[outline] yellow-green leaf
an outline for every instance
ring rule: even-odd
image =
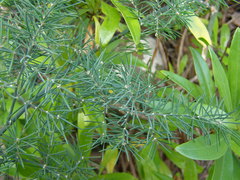
[[[119,0],[111,0],[112,2],[118,9],[121,13],[126,23],[131,34],[135,44],[138,45],[140,41],[141,31],[140,25],[138,19],[135,14],[126,7],[121,3],[120,4]]]
[[[208,45],[212,45],[212,42],[210,36],[206,27],[203,23],[199,17],[195,16],[190,16],[192,17],[188,17],[188,28],[194,36],[199,42],[200,43],[204,46]]]
[[[105,167],[106,169],[108,174],[109,173],[113,173],[114,168],[118,158],[118,149],[109,149],[111,148],[107,149],[103,157],[101,164],[102,168],[101,166],[100,172],[100,174]]]
[[[106,3],[102,2],[101,4],[102,12],[106,15],[102,24],[100,27],[99,31],[100,35],[100,40],[102,44],[102,45],[106,45],[111,39],[118,28],[120,20],[120,15],[118,11],[113,7],[109,5]]]
[[[100,44],[100,31],[99,33],[100,28],[100,24],[97,17],[95,16],[93,16],[93,17],[95,24],[95,40],[96,44],[100,45],[98,44]]]

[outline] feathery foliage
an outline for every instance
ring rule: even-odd
[[[132,152],[137,158],[140,149],[149,144],[167,146],[171,139],[178,138],[175,133],[177,129],[192,139],[196,128],[200,129],[203,135],[208,135],[213,131],[227,138],[227,134],[232,132],[221,122],[228,118],[228,114],[218,114],[203,106],[201,99],[196,102],[191,102],[189,96],[164,93],[168,87],[164,87],[164,81],[156,83],[152,75],[136,66],[135,56],[122,53],[121,59],[122,63],[115,63],[113,60],[115,56],[106,56],[106,50],[92,48],[93,38],[89,31],[90,15],[81,11],[83,6],[92,1],[54,0],[22,0],[20,1],[5,1],[1,3],[2,9],[0,23],[1,28],[0,65],[0,111],[1,115],[0,128],[0,171],[15,177],[23,177],[45,179],[61,179],[65,178],[86,179],[97,174],[94,170],[94,157],[91,153],[91,149],[100,149],[104,151],[108,146],[127,153]],[[190,6],[185,6],[185,2],[175,1],[125,1],[126,5],[130,6],[143,25],[148,27],[146,32],[168,37],[173,37],[174,33],[172,27],[179,22],[185,23],[185,15],[190,15],[198,9],[199,4],[202,8],[205,3],[197,1],[185,1]],[[195,110],[199,108],[205,112],[197,114]]]

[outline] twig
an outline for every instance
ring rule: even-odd
[[[177,63],[177,71],[179,74],[179,69],[181,57],[182,57],[183,53],[184,42],[187,34],[187,29],[184,29],[184,30],[181,40],[178,52]]]
[[[0,136],[2,136],[12,124],[14,124],[21,115],[25,113],[28,108],[33,107],[34,107],[34,105],[30,103],[28,103],[19,110],[14,117],[8,119],[4,127],[0,129]],[[32,103],[37,101],[43,97],[45,93],[44,90],[40,92],[39,95],[38,95],[33,99]]]
[[[136,167],[133,162],[132,156],[130,156],[129,164],[130,166],[130,170],[133,176],[137,177]]]
[[[163,61],[163,65],[164,69],[167,69],[168,65],[168,63],[166,62],[168,62],[166,53],[165,53],[163,45],[160,40],[161,39],[157,38],[157,42],[161,56]]]

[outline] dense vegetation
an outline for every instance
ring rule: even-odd
[[[182,179],[186,180],[205,179],[212,180],[239,179],[240,134],[238,126],[240,101],[240,52],[239,5],[236,1],[160,0],[34,0],[3,0],[0,4],[0,96],[0,175],[6,179],[92,179],[161,180]],[[155,46],[152,50],[149,38],[154,40]]]

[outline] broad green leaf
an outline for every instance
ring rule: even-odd
[[[228,42],[230,38],[230,29],[228,25],[229,24],[223,24],[221,28],[221,32],[219,33],[221,33],[220,38],[220,47],[222,51],[223,53],[226,48],[228,43]]]
[[[229,57],[228,62],[228,75],[230,87],[231,95],[232,96],[233,108],[237,108],[239,106],[240,102],[240,28],[237,28],[234,34],[230,49]]]
[[[202,57],[195,49],[191,48],[190,49],[193,57],[195,70],[199,81],[200,86],[205,94],[208,101],[210,102],[211,98],[214,97],[215,93],[215,90],[213,81],[211,76],[210,71],[207,64]]]
[[[184,166],[183,172],[184,180],[198,180],[198,173],[197,169],[196,164],[193,160],[189,159],[185,162],[185,168]]]
[[[224,156],[223,156],[219,159],[215,161],[214,170],[212,178],[212,180],[233,180],[233,160],[232,153],[230,149],[228,149]]]
[[[99,171],[100,175],[101,173],[105,167],[107,171],[107,173],[113,173],[114,168],[118,158],[118,149],[110,149],[110,147],[108,147],[108,148],[104,154],[103,158],[101,162],[101,167]]]
[[[113,174],[109,174],[97,176],[90,178],[88,179],[91,180],[137,180],[137,178],[136,178],[130,174],[128,173],[111,173]]]
[[[100,24],[96,16],[93,16],[93,17],[95,24],[95,40],[96,44],[98,44],[99,46],[100,42],[100,31],[99,33],[100,29]]]
[[[188,27],[191,32],[199,42],[200,43],[204,46],[206,46],[206,42],[208,46],[212,44],[211,39],[207,30],[205,26],[202,22],[201,19],[196,16],[190,16],[192,17],[188,17]]]
[[[218,58],[211,47],[209,47],[209,51],[212,63],[213,68],[213,72],[215,83],[219,91],[220,96],[223,100],[227,111],[230,112],[233,110],[232,103],[231,94],[229,86],[229,83],[225,71]]]
[[[168,78],[183,88],[191,95],[196,98],[199,98],[203,93],[202,89],[198,86],[190,81],[184,78],[183,77],[171,72],[163,70],[163,71],[160,72],[165,75]]]
[[[217,138],[217,135],[213,134],[209,135],[209,142],[207,141],[208,137],[206,137],[202,136],[190,141],[177,146],[175,149],[178,152],[184,156],[185,156],[191,159],[198,160],[215,160],[223,156],[226,152],[228,148],[228,144],[226,143],[224,138],[222,137]]]
[[[118,9],[121,13],[126,23],[131,34],[135,44],[138,45],[140,42],[141,30],[140,25],[138,19],[134,13],[130,11],[130,9],[126,7],[121,3],[120,4],[119,0],[111,0],[112,2]]]
[[[102,12],[106,15],[102,24],[100,27],[99,31],[100,35],[100,40],[103,46],[105,46],[111,39],[118,28],[120,20],[120,15],[116,9],[104,2],[101,2],[101,4]]]

